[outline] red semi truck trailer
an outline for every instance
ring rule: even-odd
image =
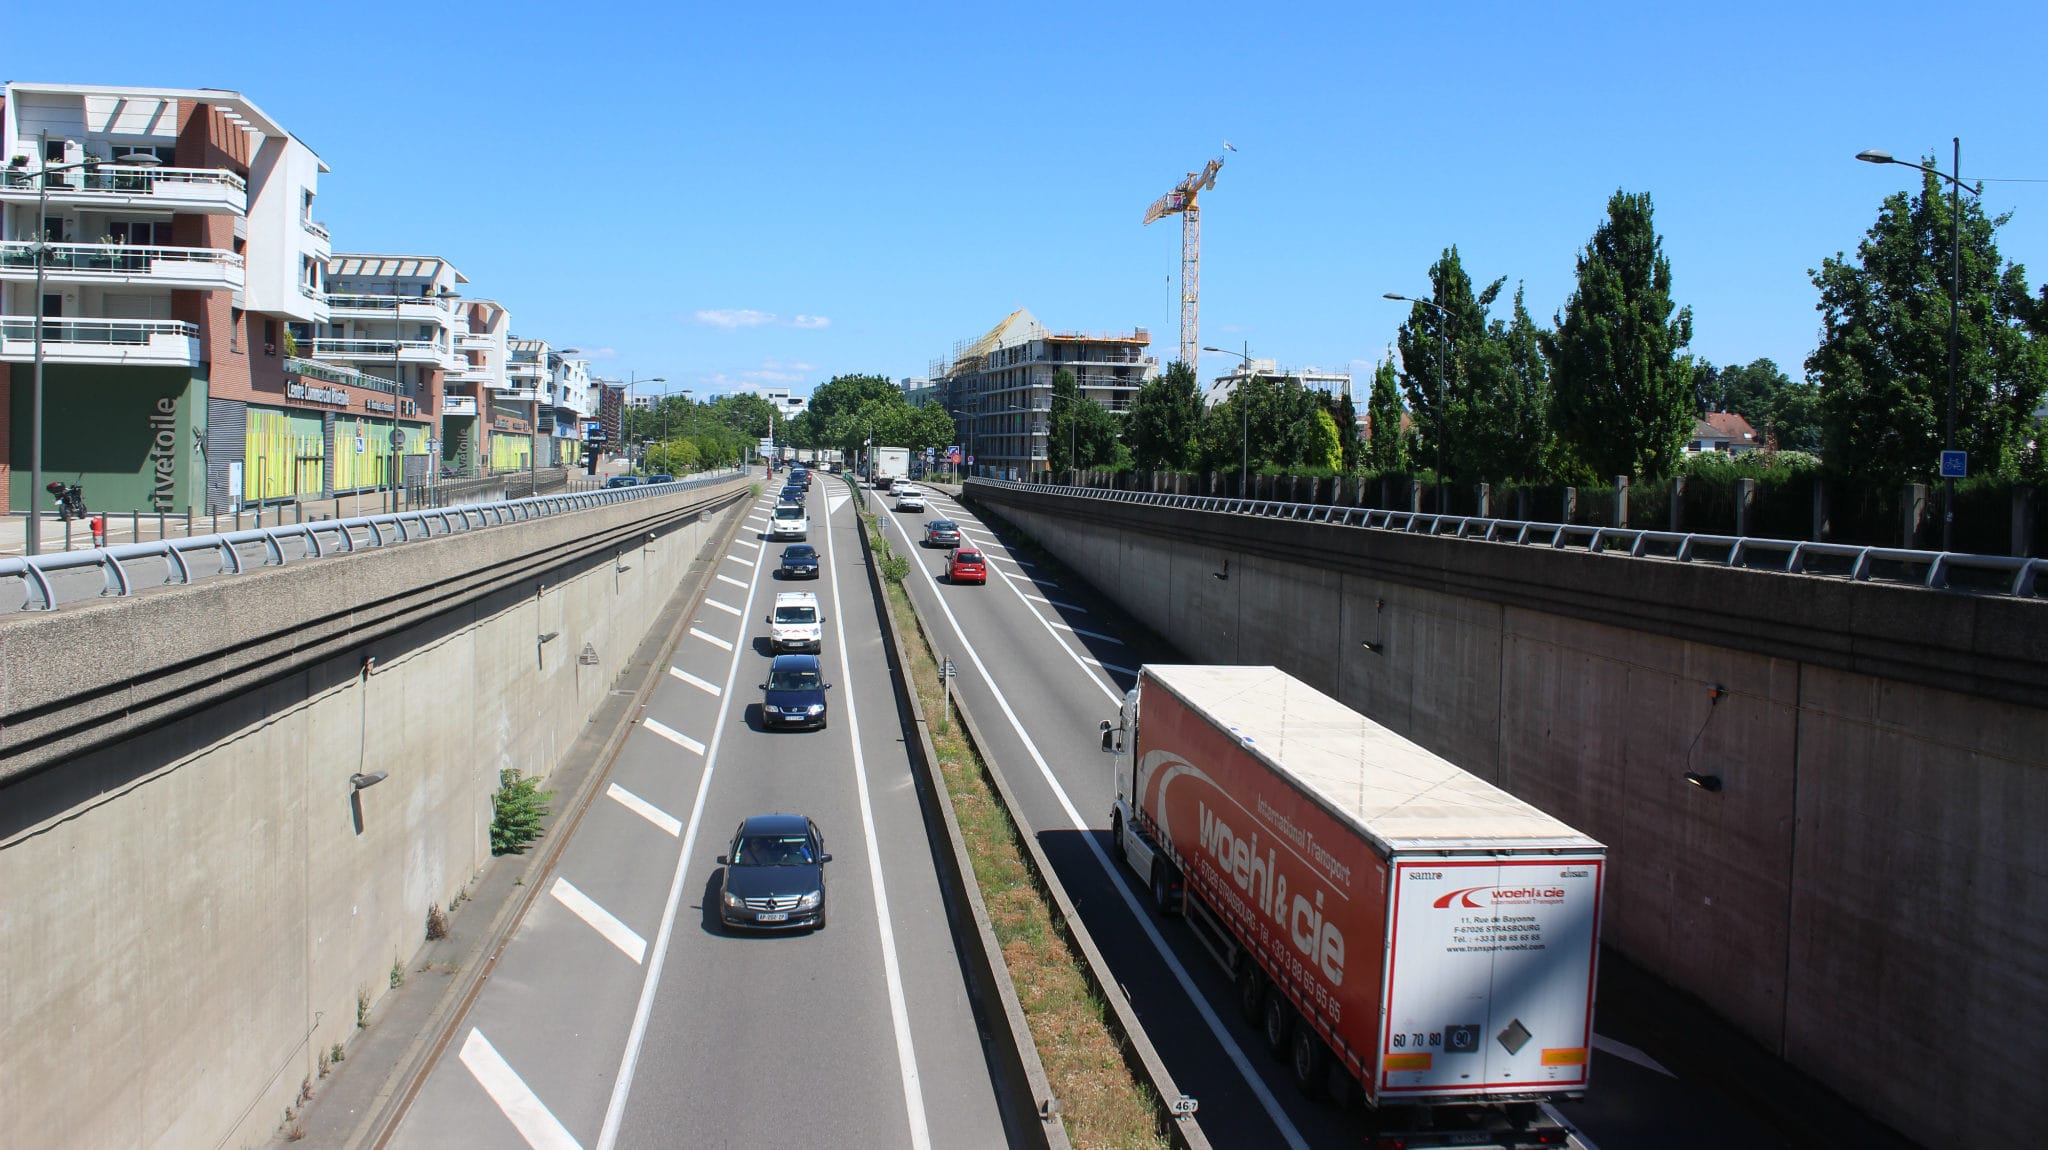
[[[1545,813],[1392,732],[1274,667],[1147,665],[1115,721],[1102,723],[1103,750],[1117,754],[1112,826],[1115,846],[1167,915],[1183,915],[1234,979],[1240,1011],[1307,1094],[1355,1094],[1372,1108],[1370,1127],[1382,1146],[1564,1146],[1568,1133],[1544,1102],[1581,1095],[1588,1083],[1604,846]]]

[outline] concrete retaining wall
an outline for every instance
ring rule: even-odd
[[[976,503],[1013,523],[1198,662],[1276,664],[1611,845],[1604,939],[1876,1116],[1932,1147],[2020,1142],[2048,1042],[2048,919],[2039,914],[2048,869],[2048,604],[1054,497],[969,486]],[[1721,779],[1719,793],[1688,784],[1687,770]]]
[[[748,486],[740,480],[715,492],[648,500],[201,584],[0,627],[0,662],[10,722],[23,703],[69,750],[0,777],[0,1056],[0,1146],[254,1146],[271,1136],[328,1047],[348,1040],[422,941],[428,907],[448,904],[488,859],[491,797],[503,767],[545,776],[579,732],[707,540],[738,508]],[[78,708],[101,707],[115,737],[94,739]],[[123,676],[138,684],[139,714],[113,706]],[[178,710],[163,691],[179,684],[204,707]],[[389,779],[352,794],[349,775],[382,770]]]

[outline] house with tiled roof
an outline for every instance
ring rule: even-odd
[[[1714,452],[1737,455],[1754,450],[1761,446],[1760,438],[1750,423],[1742,415],[1731,412],[1708,412],[1699,417],[1686,445],[1687,455]]]

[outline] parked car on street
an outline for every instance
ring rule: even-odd
[[[966,549],[956,549],[949,555],[947,567],[947,578],[949,583],[964,583],[987,584],[987,568],[983,555],[977,551]]]
[[[961,543],[961,535],[957,523],[946,519],[936,519],[926,523],[923,546],[943,546],[949,548],[958,547]]]
[[[799,928],[823,929],[826,924],[825,866],[831,859],[818,826],[806,816],[795,814],[764,814],[747,817],[736,830],[727,852],[716,859],[723,868],[719,889],[719,918],[722,927],[773,930]]]
[[[640,477],[629,475],[616,475],[607,479],[605,485],[606,489],[625,488],[640,485]]]
[[[667,473],[655,473],[646,477],[644,483],[648,484],[667,483],[671,483],[675,481],[675,476]]]
[[[814,546],[809,544],[791,544],[782,552],[778,573],[782,579],[818,578],[820,572],[819,559]]]
[[[763,684],[762,725],[768,729],[797,728],[825,729],[829,723],[825,692],[830,689],[830,684],[823,682],[819,656],[807,654],[777,655],[772,661],[768,679]]]

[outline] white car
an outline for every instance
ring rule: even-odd
[[[793,652],[822,653],[822,619],[816,594],[812,592],[785,592],[776,594],[773,614],[766,619],[771,629],[771,646],[775,653]]]
[[[797,503],[780,503],[772,510],[768,535],[771,540],[806,540],[808,532],[808,517],[804,507]]]
[[[925,494],[919,489],[907,484],[900,483],[895,486],[894,495],[896,500],[895,509],[899,511],[926,511]]]

